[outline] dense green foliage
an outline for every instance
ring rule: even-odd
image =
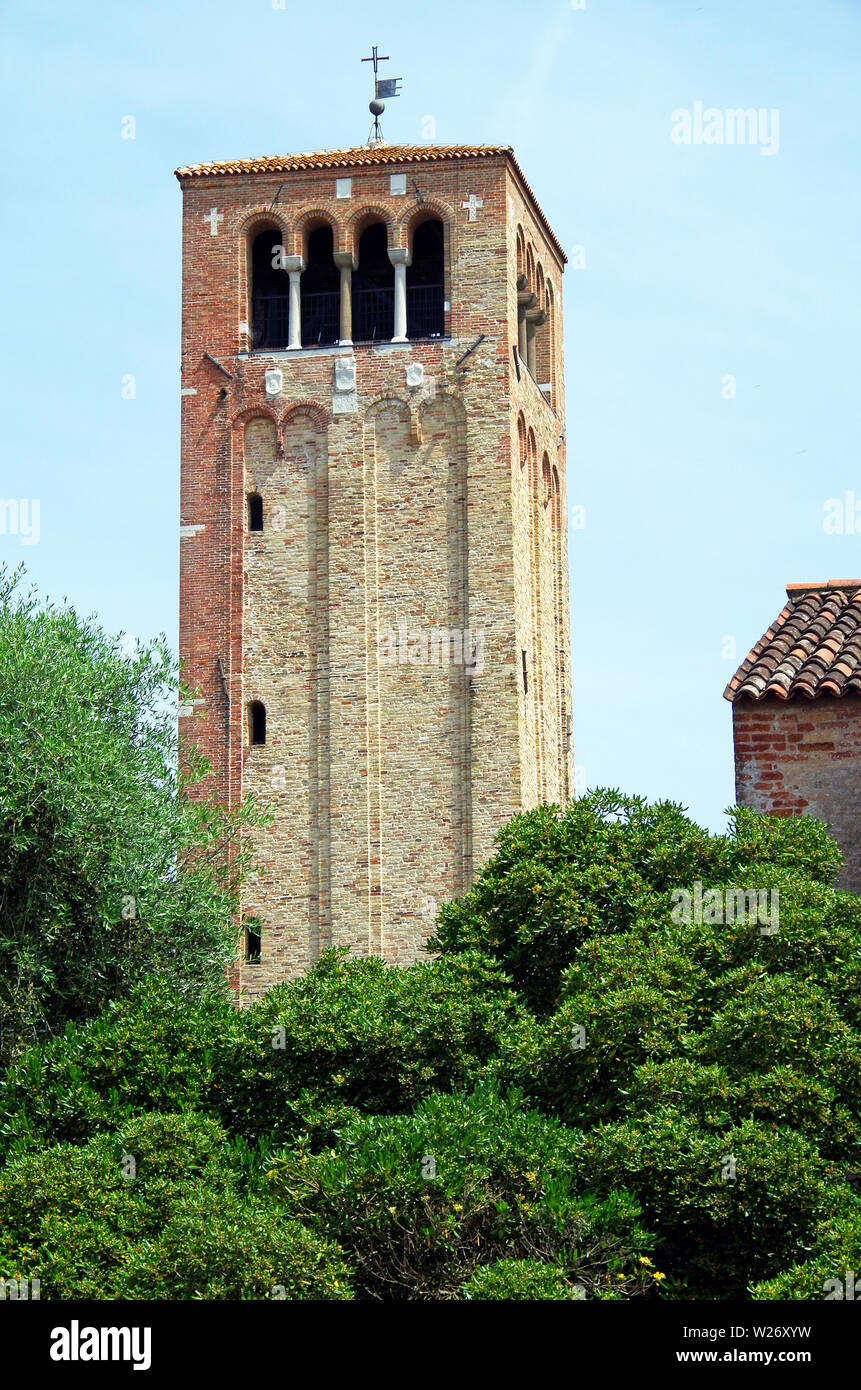
[[[227,1135],[216,1121],[190,1113],[153,1114],[129,1120],[114,1136],[99,1136],[80,1146],[66,1144],[19,1157],[0,1172],[0,1264],[7,1278],[31,1278],[34,1259],[38,1265],[42,1297],[173,1299],[196,1297],[232,1299],[271,1297],[273,1288],[287,1298],[350,1298],[347,1270],[337,1249],[242,1187]]]
[[[521,1260],[506,1258],[479,1267],[463,1288],[464,1299],[481,1300],[561,1301],[582,1300],[587,1296],[584,1287],[572,1281],[561,1267],[535,1260]]]
[[[509,1019],[521,1016],[516,998],[490,963],[472,953],[455,959],[421,963],[408,970],[392,969],[375,957],[346,963],[333,951],[306,978],[271,990],[260,1002],[239,1012],[223,998],[189,999],[158,978],[137,988],[86,1026],[68,1026],[64,1034],[29,1052],[9,1074],[0,1121],[0,1151],[18,1137],[33,1143],[83,1140],[97,1132],[110,1131],[127,1115],[158,1109],[192,1108],[219,1118],[235,1137],[277,1144],[329,1128],[332,1119],[355,1108],[371,1113],[405,1112],[434,1090],[470,1087],[479,1077]]]
[[[574,1181],[576,1142],[571,1130],[522,1107],[516,1094],[504,1100],[481,1086],[470,1095],[432,1095],[410,1115],[355,1117],[343,1126],[337,1146],[312,1154],[300,1148],[275,1161],[269,1179],[290,1210],[343,1245],[355,1274],[356,1287],[376,1297],[454,1297],[479,1264],[505,1256],[564,1263],[568,1275],[584,1286],[590,1296],[605,1297],[642,1291],[648,1282],[639,1258],[653,1243],[639,1225],[637,1203],[613,1191],[600,1201],[578,1194]]]
[[[93,1019],[75,1022],[15,1061],[0,1094],[0,1275],[39,1276],[55,1296],[279,1297],[499,1299],[824,1297],[825,1283],[861,1266],[861,1127],[861,901],[832,887],[840,855],[821,824],[734,812],[728,835],[710,836],[678,809],[602,791],[575,802],[563,813],[547,806],[512,819],[471,892],[439,913],[433,958],[406,969],[332,952],[309,974],[240,1011],[215,992],[191,998],[161,973],[132,986]],[[678,915],[678,893],[712,889],[778,893],[779,923],[719,912]],[[122,1176],[123,1155],[137,1158],[137,1177]]]
[[[176,732],[177,672],[162,641],[125,655],[123,645],[67,607],[43,606],[18,591],[18,576],[0,570],[0,1056],[8,1059],[24,1044],[58,1030],[69,1018],[85,1018],[155,969],[195,995],[223,989],[224,966],[235,950],[232,914],[242,855],[237,850],[242,825],[253,819],[250,807],[230,818],[208,801],[177,795],[204,775],[199,759],[179,753]]]

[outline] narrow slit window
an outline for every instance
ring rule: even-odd
[[[262,498],[259,494],[253,493],[248,495],[247,499],[248,521],[248,528],[249,532],[263,532],[263,502]]]
[[[266,713],[265,706],[259,701],[250,702],[248,715],[249,729],[249,741],[252,746],[264,745],[266,741]]]
[[[250,964],[259,964],[261,957],[261,936],[258,928],[259,924],[245,926],[245,963]]]
[[[522,650],[521,654],[522,658],[522,673],[524,694],[528,693],[527,657],[526,651]]]

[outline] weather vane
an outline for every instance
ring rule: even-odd
[[[378,144],[383,143],[382,133],[379,118],[385,108],[384,98],[390,98],[400,95],[399,87],[403,79],[399,78],[382,79],[378,75],[378,64],[385,61],[389,61],[388,55],[379,56],[377,46],[372,46],[372,56],[360,60],[373,63],[375,93],[374,98],[369,104],[369,109],[374,118],[374,126],[369,138],[368,144]]]

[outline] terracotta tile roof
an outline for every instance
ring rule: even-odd
[[[446,160],[476,160],[486,158],[506,158],[511,164],[551,242],[564,263],[567,257],[544,215],[509,146],[473,145],[367,145],[338,150],[320,151],[201,164],[181,167],[174,171],[180,183],[191,179],[266,173],[276,173],[317,169],[353,169],[376,165],[436,162]]]
[[[724,696],[732,702],[744,696],[759,700],[767,696],[788,699],[798,695],[812,699],[822,695],[861,694],[861,580],[843,580],[810,584],[788,584],[787,589],[788,601],[776,621],[756,644],[725,689]]]
[[[419,146],[381,144],[353,147],[345,149],[300,153],[187,166],[176,170],[177,178],[197,177],[266,172],[282,172],[312,169],[354,168],[362,166],[410,162],[430,162],[448,159],[471,159],[489,157],[514,156],[511,147],[498,146],[423,145]]]

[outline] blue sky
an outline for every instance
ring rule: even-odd
[[[387,139],[419,144],[431,116],[439,143],[510,143],[564,247],[584,247],[585,266],[565,273],[568,501],[586,507],[586,526],[570,535],[573,600],[576,758],[586,782],[682,801],[700,821],[718,828],[733,797],[731,719],[721,691],[737,663],[783,605],[785,582],[861,576],[861,531],[825,532],[825,501],[861,491],[858,396],[859,273],[859,0],[723,0],[719,3],[567,0],[306,6],[269,0],[137,0],[78,4],[1,5],[3,111],[4,427],[0,498],[40,499],[39,544],[0,534],[0,561],[25,563],[40,591],[98,615],[108,630],[177,638],[180,194],[172,170],[182,163],[358,144],[368,136],[368,66],[359,62],[376,42],[405,86],[383,120]],[[775,153],[750,144],[674,144],[672,113],[698,103],[719,111],[740,107],[780,113]],[[121,138],[125,116],[135,117],[135,140]],[[134,376],[135,399],[122,396],[126,377]]]

